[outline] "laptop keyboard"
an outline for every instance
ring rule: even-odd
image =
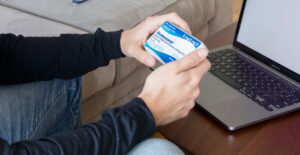
[[[239,54],[235,52],[231,49],[227,49],[208,54],[208,58],[212,65],[210,72],[227,83],[258,104],[267,110],[270,111],[283,108],[295,104],[300,103],[300,88],[284,80],[277,76],[273,73],[256,64],[250,60]]]

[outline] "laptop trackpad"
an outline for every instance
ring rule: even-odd
[[[213,104],[218,104],[234,100],[239,98],[243,98],[243,94],[234,89],[229,85],[218,78],[212,74],[211,73],[207,73],[205,77],[201,80],[200,87],[200,96],[195,101],[202,105]]]

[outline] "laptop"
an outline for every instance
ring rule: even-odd
[[[229,130],[235,130],[300,109],[300,20],[298,16],[300,13],[300,1],[292,0],[285,1],[277,0],[244,0],[242,10],[236,32],[233,44],[220,48],[211,50],[208,56],[212,66],[209,72],[202,80],[200,84],[201,94],[196,100],[197,105],[209,113]]]

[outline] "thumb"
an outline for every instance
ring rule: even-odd
[[[175,65],[177,69],[177,73],[183,72],[190,69],[195,67],[200,64],[203,60],[205,60],[208,54],[208,50],[206,48],[202,48],[200,49],[199,49],[190,53],[184,57],[174,62]]]
[[[153,67],[155,65],[156,61],[153,57],[144,50],[142,49],[136,49],[135,51],[134,58],[138,60],[140,62],[149,67]]]

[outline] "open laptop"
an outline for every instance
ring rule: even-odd
[[[244,2],[233,45],[228,46],[212,50],[208,57],[212,65],[212,67],[208,74],[204,77],[200,84],[201,94],[196,100],[197,104],[208,112],[213,116],[230,130],[234,130],[300,109],[300,27],[299,10],[300,1],[296,0],[289,0],[285,1],[277,0],[244,0]]]

